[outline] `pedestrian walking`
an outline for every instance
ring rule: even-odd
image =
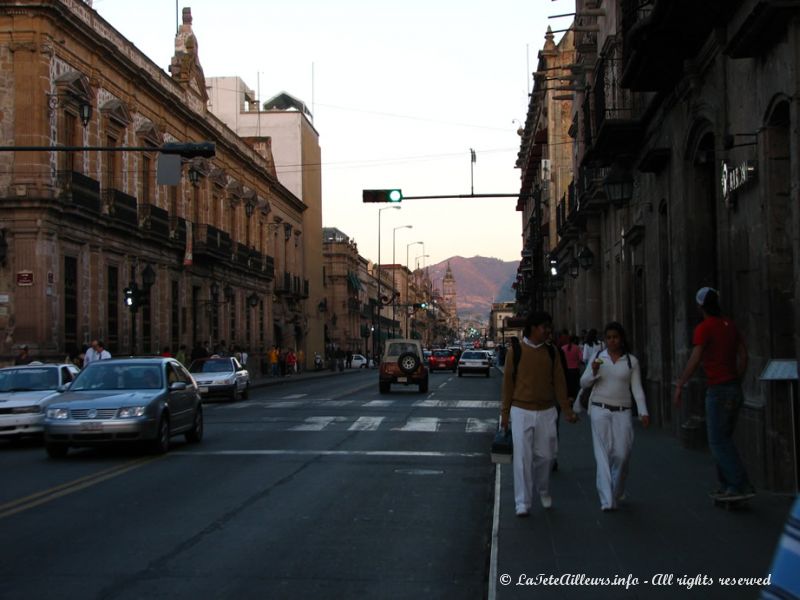
[[[279,376],[279,360],[280,354],[279,350],[277,346],[273,345],[268,354],[268,359],[271,377],[275,377]]]
[[[680,406],[683,388],[692,376],[698,366],[702,365],[706,378],[705,412],[709,447],[716,463],[720,488],[711,494],[717,500],[737,500],[753,497],[754,491],[733,440],[733,434],[744,399],[740,381],[747,368],[748,354],[744,340],[734,322],[729,318],[722,316],[718,291],[709,287],[702,287],[696,294],[696,302],[704,319],[694,330],[692,351],[682,375],[676,384],[673,400],[676,407]]]
[[[100,360],[106,360],[112,357],[109,351],[106,350],[102,340],[95,339],[91,341],[91,346],[85,353],[83,363],[84,367],[93,362]]]
[[[605,338],[606,348],[594,355],[579,381],[584,388],[591,388],[589,407],[594,454],[596,463],[596,484],[602,511],[617,510],[619,501],[624,499],[630,457],[634,436],[632,418],[632,396],[636,403],[640,420],[645,427],[649,426],[650,421],[642,386],[639,361],[630,352],[624,329],[620,323],[612,322],[605,326]]]
[[[178,351],[175,356],[176,360],[178,360],[183,366],[187,366],[187,360],[186,345],[180,343]]]
[[[605,347],[602,341],[598,339],[598,333],[596,329],[592,328],[587,333],[584,339],[582,354],[582,361],[585,366],[588,366],[597,353]]]
[[[534,312],[526,319],[522,343],[518,344],[519,352],[515,355],[517,344],[512,345],[507,354],[507,366],[504,372],[501,419],[501,427],[506,430],[510,423],[514,447],[513,462],[515,505],[516,516],[526,517],[530,514],[533,492],[537,493],[544,509],[553,506],[549,486],[550,473],[557,453],[558,445],[556,430],[557,411],[555,402],[559,402],[568,422],[574,423],[578,420],[568,401],[564,370],[556,348],[547,342],[552,332],[552,318],[546,312]]]

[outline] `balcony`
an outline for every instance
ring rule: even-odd
[[[155,205],[149,204],[143,204],[139,206],[139,224],[141,228],[149,233],[152,237],[163,240],[169,239],[170,235],[170,219],[167,211]]]
[[[240,265],[244,266],[248,265],[251,254],[251,250],[246,244],[236,243],[236,249],[233,255],[235,262]]]
[[[230,260],[232,248],[232,243],[229,234],[217,228],[207,224],[195,224],[193,228],[193,253],[196,260],[209,259],[226,260]]]
[[[169,216],[169,238],[182,246],[185,246],[187,237],[187,231],[186,220],[182,218],[174,216]]]
[[[583,157],[583,164],[591,162],[596,166],[607,166],[621,155],[634,155],[638,149],[643,135],[643,126],[638,116],[637,95],[622,87],[621,78],[622,59],[615,47],[609,54],[598,61],[595,73],[595,85],[587,99],[592,101],[594,124],[594,142]],[[587,106],[583,106],[586,115]]]
[[[576,202],[580,213],[583,217],[596,213],[606,207],[606,195],[603,187],[603,183],[610,169],[605,168],[592,168],[583,166],[579,169],[576,190]]]
[[[139,226],[139,219],[137,202],[136,198],[113,188],[103,190],[103,198],[104,210],[110,217],[113,223],[132,229],[137,229]]]
[[[800,9],[800,0],[759,0],[752,9],[741,21],[733,25],[731,38],[724,52],[733,58],[750,58],[757,57],[783,37],[787,25]]]
[[[275,270],[274,259],[272,256],[266,255],[263,267],[263,271],[266,277],[271,280],[275,279]]]
[[[69,170],[71,171],[59,171],[57,177],[57,182],[62,192],[62,197],[70,201],[74,205],[80,209],[84,209],[99,215],[101,211],[100,192],[100,186],[99,182],[81,173]]]
[[[671,89],[682,78],[684,71],[684,61],[695,56],[712,33],[715,26],[725,21],[741,2],[741,0],[705,0],[701,2],[694,0],[622,0],[622,29],[624,33],[624,65],[621,82],[624,87],[637,91],[665,91]]]

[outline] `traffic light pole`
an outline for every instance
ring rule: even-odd
[[[198,143],[170,143],[160,146],[0,146],[0,152],[82,152],[86,151],[109,152],[118,152],[122,151],[135,152],[159,152],[165,154],[177,154],[187,158],[199,157],[210,158],[215,156],[215,144],[211,142],[202,142]]]

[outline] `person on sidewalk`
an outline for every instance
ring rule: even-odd
[[[559,401],[566,420],[573,424],[578,420],[568,401],[565,376],[561,361],[553,346],[546,343],[552,332],[552,318],[546,312],[534,312],[526,320],[518,361],[514,357],[514,347],[509,349],[503,383],[501,421],[501,427],[507,429],[510,421],[514,447],[513,460],[515,507],[517,517],[529,516],[534,490],[538,493],[543,508],[550,508],[552,504],[549,487],[550,472],[557,453],[556,421],[557,415],[555,403]]]
[[[632,405],[631,395],[636,403],[640,419],[644,427],[648,427],[650,420],[641,383],[640,367],[637,358],[630,354],[625,332],[621,324],[613,321],[605,327],[606,349],[595,353],[579,381],[582,387],[591,389],[589,408],[594,453],[596,464],[596,484],[602,511],[617,510],[619,500],[624,499],[625,487],[634,435],[631,411]]]
[[[754,491],[733,440],[733,434],[740,410],[744,402],[740,381],[746,370],[748,361],[748,352],[742,336],[732,320],[721,316],[718,291],[709,287],[702,287],[697,293],[695,298],[704,320],[695,328],[693,336],[693,349],[682,375],[676,384],[673,400],[676,407],[680,407],[683,388],[701,364],[707,380],[705,401],[706,419],[709,446],[716,463],[720,488],[711,495],[719,500],[736,500],[751,497]]]

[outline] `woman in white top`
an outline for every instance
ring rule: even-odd
[[[633,440],[633,430],[631,412],[632,405],[631,394],[635,400],[643,427],[649,426],[649,417],[642,387],[639,361],[628,353],[628,347],[623,327],[618,322],[610,322],[605,329],[606,349],[591,358],[581,378],[581,386],[591,390],[589,405],[595,459],[597,468],[596,483],[602,511],[615,510],[619,501],[624,497],[625,483]]]

